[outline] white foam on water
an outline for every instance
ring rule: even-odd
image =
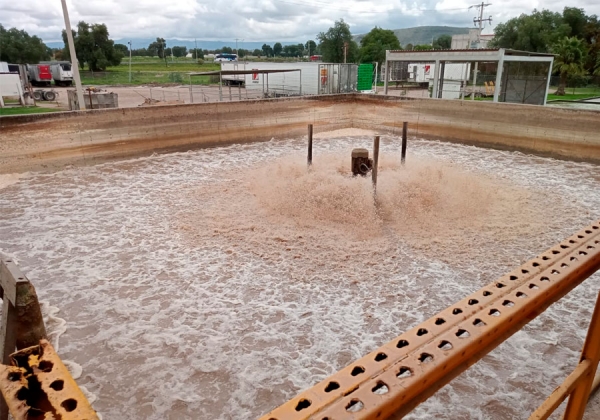
[[[368,180],[353,179],[344,174],[352,147],[372,147],[367,136],[316,140],[312,173],[303,170],[304,140],[282,140],[156,156],[32,176],[4,189],[0,199],[0,252],[16,257],[41,297],[58,307],[69,328],[61,334],[61,356],[82,366],[79,383],[98,396],[93,406],[108,418],[199,418],[232,419],[257,417],[539,253],[600,216],[599,166],[423,140],[410,140],[406,169],[397,165],[398,138],[382,135],[380,184],[377,200],[369,195]],[[411,413],[407,418],[504,419],[528,416],[576,365],[600,282],[596,274]]]

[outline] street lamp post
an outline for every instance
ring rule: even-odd
[[[129,46],[129,83],[133,82],[132,81],[131,67],[132,59],[132,42],[131,40],[128,42]]]

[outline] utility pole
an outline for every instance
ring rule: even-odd
[[[131,40],[128,42],[129,46],[129,83],[131,83],[132,79],[131,69],[132,59],[132,42]]]
[[[75,49],[71,26],[66,3],[66,0],[61,0],[65,24],[70,55],[72,63],[73,72],[73,76],[75,80],[77,96],[80,110],[85,110],[86,108],[80,76],[78,62]]]
[[[485,19],[483,18],[484,8],[493,4],[487,3],[482,2],[481,4],[473,5],[469,7],[469,9],[474,8],[479,8],[479,18],[473,18],[474,24],[479,26],[478,30],[477,41],[477,48],[481,47],[480,46],[482,29],[483,29],[483,22],[488,21],[491,25],[492,19],[491,15]]]
[[[343,48],[344,52],[344,64],[346,64],[347,60],[347,54],[348,42],[344,42]]]
[[[484,10],[486,6],[491,6],[491,3],[487,3],[482,2],[481,4],[473,5],[468,8],[479,8],[479,18],[473,18],[474,24],[479,26],[477,37],[477,49],[481,48],[480,47],[481,39],[481,35],[483,27],[483,22],[488,21],[491,25],[492,19],[491,15],[489,18],[485,19],[483,17]],[[478,66],[478,62],[475,62],[473,77],[472,93],[471,100],[475,100],[475,93],[477,80]]]
[[[198,59],[198,53],[197,55],[198,49],[197,45],[197,41],[195,38],[195,59],[197,63]]]

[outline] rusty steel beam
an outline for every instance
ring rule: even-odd
[[[39,345],[26,348],[11,355],[12,366],[0,365],[0,390],[6,401],[10,412],[15,420],[23,420],[36,418],[45,419],[80,420],[98,420],[98,416],[91,406],[88,401],[51,345],[47,340],[41,340]]]
[[[538,256],[365,356],[265,415],[261,420],[340,419],[368,419],[401,418],[512,335],[600,268],[600,220],[585,228]]]

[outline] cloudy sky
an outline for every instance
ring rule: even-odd
[[[473,0],[423,0],[409,1],[389,0],[383,1],[355,0],[136,0],[67,0],[72,23],[82,20],[90,23],[106,23],[112,38],[153,38],[159,36],[166,38],[221,40],[231,40],[242,37],[245,41],[303,41],[314,38],[318,32],[327,30],[337,19],[344,18],[355,34],[368,32],[375,25],[388,29],[428,25],[470,26],[477,11],[467,9]],[[16,27],[41,37],[46,42],[60,40],[60,34],[64,24],[60,0],[0,0],[0,22],[6,27]],[[492,5],[485,9],[485,17],[492,16],[494,24],[518,15],[531,12],[535,7],[561,11],[565,5],[584,8],[588,14],[600,14],[600,0],[548,0],[544,1],[528,0],[491,0]]]

